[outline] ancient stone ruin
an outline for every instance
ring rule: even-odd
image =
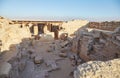
[[[102,22],[90,22],[86,20],[82,20],[62,21],[31,21],[11,20],[1,17],[0,18],[0,78],[120,78],[120,58],[120,21]]]

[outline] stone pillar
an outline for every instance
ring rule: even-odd
[[[44,26],[44,30],[43,28],[45,34],[46,32],[47,34],[47,26]]]
[[[50,32],[45,24],[44,29],[44,33],[49,33]]]
[[[58,29],[55,29],[54,34],[54,39],[58,39],[58,35],[59,33]]]
[[[38,26],[34,26],[34,35],[38,35]]]

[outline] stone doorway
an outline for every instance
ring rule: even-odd
[[[45,24],[38,24],[38,34],[43,34],[44,32],[44,30]]]

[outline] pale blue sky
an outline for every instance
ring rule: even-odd
[[[43,18],[41,19],[45,18],[47,19],[52,18],[50,19],[55,18],[65,19],[72,18],[79,18],[94,19],[98,18],[102,20],[110,18],[111,19],[119,19],[120,17],[120,0],[0,0],[0,16],[5,16],[5,17],[18,19],[25,18]]]

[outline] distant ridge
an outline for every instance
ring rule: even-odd
[[[64,21],[77,20],[87,20],[93,22],[93,21],[97,22],[110,21],[120,21],[120,17],[100,17],[102,18],[98,17],[66,17],[68,16],[64,17],[58,17],[60,16],[56,17],[53,16],[53,17],[40,16],[36,17],[31,16],[27,17],[6,17],[4,18],[8,18],[12,20],[16,20],[27,21]],[[4,16],[3,15],[3,17],[4,17]]]

